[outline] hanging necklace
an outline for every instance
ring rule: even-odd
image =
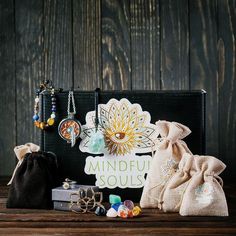
[[[41,129],[44,130],[48,129],[49,127],[54,125],[56,116],[56,103],[55,90],[53,86],[51,84],[51,87],[49,89],[48,84],[51,82],[49,80],[44,82],[40,85],[39,89],[36,90],[36,94],[34,108],[34,113],[33,118],[34,124],[36,127]],[[40,102],[39,94],[43,91],[47,90],[48,88],[51,92],[51,114],[49,118],[48,117],[47,122],[43,121],[39,121],[39,100]]]
[[[98,87],[95,91],[95,132],[93,133],[92,134],[89,139],[88,146],[89,150],[91,153],[98,154],[103,152],[105,148],[105,144],[104,135],[100,130],[98,130],[99,123],[98,112],[99,94],[100,90]]]
[[[61,137],[69,143],[71,143],[71,147],[73,147],[75,145],[77,137],[78,139],[81,133],[81,125],[79,121],[74,118],[74,116],[76,113],[76,111],[74,97],[73,91],[69,91],[68,98],[68,106],[67,111],[68,115],[67,118],[63,119],[60,123],[58,127],[58,132]],[[72,103],[73,112],[70,111],[71,104]]]

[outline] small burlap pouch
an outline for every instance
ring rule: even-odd
[[[222,188],[223,182],[219,175],[226,167],[224,163],[218,159],[214,157],[210,156],[202,156],[194,155],[192,168],[194,169],[194,173],[184,193],[180,209],[180,215],[185,216],[193,216],[197,215],[206,216],[228,216],[228,209],[226,200],[224,192]]]
[[[191,153],[187,145],[182,139],[191,133],[189,128],[179,123],[175,122],[161,121],[156,122],[157,131],[161,137],[156,144],[154,150],[155,151],[145,183],[143,191],[140,202],[141,208],[155,208],[160,207],[160,201],[159,197],[162,190],[166,183],[169,179],[175,172],[183,154],[186,153]]]
[[[165,186],[162,191],[160,198],[161,205],[164,212],[178,212],[180,208],[181,203],[184,192],[190,180],[192,174],[192,170],[193,156],[188,153],[185,153],[182,158],[179,164],[178,170],[176,172],[170,179]]]

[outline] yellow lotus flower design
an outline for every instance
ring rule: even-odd
[[[144,153],[151,152],[154,144],[152,140],[156,139],[156,132],[155,125],[150,123],[150,114],[147,112],[142,110],[141,106],[138,104],[131,104],[128,100],[124,98],[120,100],[112,99],[106,104],[99,104],[99,131],[104,135],[106,152],[111,155],[123,155],[135,153]],[[87,113],[86,118],[86,123],[83,127],[82,141],[80,145],[80,150],[85,152],[89,152],[87,145],[90,137],[95,131],[94,121],[95,117],[95,112],[93,111]]]

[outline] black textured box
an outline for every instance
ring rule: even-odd
[[[120,99],[122,98],[126,98],[132,103],[139,103],[142,107],[143,111],[148,111],[151,115],[151,122],[154,123],[159,120],[166,120],[179,122],[189,127],[193,131],[185,140],[191,151],[195,154],[205,154],[205,101],[206,93],[202,90],[197,91],[102,91],[100,95],[100,103],[107,103],[112,98]],[[80,152],[79,147],[79,140],[73,148],[60,137],[57,131],[57,127],[60,121],[67,116],[67,107],[68,91],[60,93],[56,94],[57,100],[57,117],[56,124],[52,130],[46,132],[42,131],[41,140],[41,148],[46,151],[51,151],[57,154],[59,161],[60,174],[62,179],[68,177],[71,179],[76,180],[79,184],[90,185],[95,185],[95,175],[88,175],[84,173],[85,159],[88,155],[87,153]],[[74,93],[77,113],[76,118],[83,124],[85,124],[85,116],[87,112],[94,110],[94,91],[75,91]],[[106,188],[101,190],[103,191],[105,200],[107,200],[110,193],[121,195],[122,199],[131,199],[134,201],[138,202],[142,192],[142,188],[134,189],[118,189],[120,188],[110,189]],[[41,97],[42,106],[41,109],[41,117],[44,121],[50,116],[51,108],[51,97],[49,93],[45,92]]]

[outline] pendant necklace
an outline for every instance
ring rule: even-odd
[[[58,127],[58,132],[62,139],[66,140],[69,143],[71,143],[71,147],[73,147],[75,145],[76,141],[76,139],[78,139],[81,133],[81,125],[79,121],[74,118],[74,117],[76,113],[76,109],[75,104],[73,91],[69,91],[68,98],[68,106],[67,111],[68,115],[67,118],[63,119],[60,123]],[[70,109],[72,103],[72,106],[73,110],[71,113]]]
[[[88,147],[90,152],[95,154],[99,154],[103,152],[105,148],[105,141],[103,132],[100,132],[102,131],[98,129],[99,123],[98,112],[99,94],[100,90],[98,87],[95,91],[95,119],[94,121],[95,125],[95,129],[94,131],[90,137],[88,144]]]

